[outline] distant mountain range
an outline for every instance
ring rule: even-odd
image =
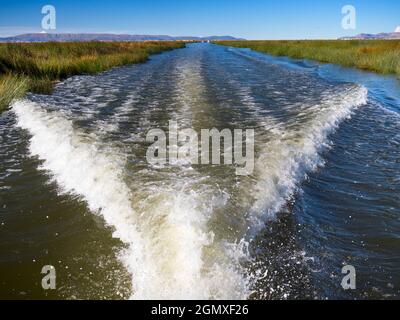
[[[176,37],[165,35],[140,35],[118,34],[98,34],[84,33],[80,34],[66,33],[32,33],[28,34],[24,34],[5,38],[0,38],[0,42],[46,42],[53,41],[60,42],[83,41],[178,41],[180,40],[197,41],[231,40],[245,40],[243,39],[235,38],[231,36],[214,36],[204,37],[182,36]]]
[[[399,26],[396,30],[396,32],[387,33],[371,34],[367,34],[363,33],[355,36],[353,37],[348,37],[340,38],[345,40],[348,39],[352,39],[371,40],[375,39],[378,40],[380,39],[385,40],[396,40],[396,39],[400,40],[400,28]]]

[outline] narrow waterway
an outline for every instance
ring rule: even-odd
[[[399,298],[400,285],[400,83],[397,79],[339,67],[270,57],[253,51],[207,44],[192,44],[185,48],[153,56],[148,63],[114,69],[95,76],[75,76],[59,84],[51,96],[30,94],[25,100],[15,102],[10,110],[0,115],[0,298],[127,299],[210,299]],[[238,176],[234,166],[195,164],[178,162],[161,166],[150,165],[146,158],[146,134],[152,129],[168,130],[169,121],[176,121],[180,129],[255,129],[255,166],[252,175]],[[41,287],[41,267],[52,264],[57,270],[57,291],[44,291]],[[353,265],[357,271],[357,290],[345,291],[341,286],[343,265]]]

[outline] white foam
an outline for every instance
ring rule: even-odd
[[[103,216],[107,224],[115,228],[114,236],[119,238],[127,245],[127,249],[120,253],[120,257],[127,269],[132,275],[132,299],[244,299],[247,294],[245,282],[225,252],[222,243],[213,247],[213,254],[205,255],[204,250],[213,243],[213,235],[207,229],[208,218],[213,209],[213,198],[204,199],[204,194],[193,191],[189,180],[187,189],[183,180],[168,185],[160,184],[147,185],[143,180],[143,186],[134,193],[124,180],[125,161],[118,152],[106,148],[81,132],[60,112],[48,112],[39,105],[27,100],[14,102],[12,108],[17,116],[17,125],[27,130],[32,135],[29,146],[31,154],[43,159],[43,168],[49,171],[63,191],[80,195],[86,200],[89,209]],[[138,172],[136,179],[145,176],[146,172]],[[215,204],[221,200],[216,198]]]
[[[174,179],[174,172],[163,171],[164,176],[158,177],[150,170],[126,173],[124,154],[81,132],[61,111],[48,112],[39,105],[27,100],[15,102],[12,107],[17,116],[17,125],[30,132],[30,153],[44,160],[42,167],[51,173],[63,192],[78,194],[84,198],[92,211],[102,215],[107,224],[115,228],[114,236],[119,238],[127,245],[127,249],[121,252],[120,257],[132,277],[132,299],[243,299],[248,296],[250,279],[240,268],[240,260],[248,257],[246,240],[236,244],[215,240],[209,226],[210,219],[216,207],[224,206],[228,199],[221,193],[201,181],[207,178],[193,172]],[[273,217],[295,191],[299,182],[303,180],[305,174],[321,164],[320,150],[326,146],[328,134],[357,107],[366,103],[367,91],[364,87],[352,87],[340,93],[327,94],[320,104],[306,108],[298,114],[304,118],[304,123],[277,125],[272,118],[265,117],[260,119],[270,134],[256,162],[256,185],[242,193],[249,192],[254,199],[248,218],[251,237],[259,231],[267,219]],[[183,83],[188,83],[184,78],[191,74],[195,76],[186,89],[191,91],[191,96],[179,95],[181,108],[175,117],[190,126],[192,118],[183,116],[195,112],[203,89],[201,81],[200,69],[186,64],[180,71]],[[262,115],[248,90],[244,90],[240,93],[256,116]],[[133,181],[128,184],[128,175],[134,175]]]
[[[15,102],[12,107],[18,118],[17,125],[29,131],[32,136],[30,140],[30,153],[44,160],[42,167],[51,173],[63,192],[70,192],[83,196],[91,211],[101,213],[107,223],[115,228],[114,236],[119,238],[125,243],[129,245],[130,250],[126,253],[131,259],[124,260],[131,270],[138,270],[138,266],[146,264],[146,258],[143,254],[143,242],[132,220],[134,216],[130,202],[130,194],[129,190],[122,180],[123,170],[120,159],[116,158],[110,153],[106,154],[98,149],[96,145],[87,140],[78,132],[74,130],[72,123],[56,112],[47,112],[38,105],[32,102],[26,100]],[[141,285],[137,280],[141,278],[139,274],[135,274],[136,284],[133,290],[137,290],[136,286]]]
[[[321,165],[323,161],[319,154],[322,149],[328,145],[327,136],[338,126],[341,121],[350,116],[355,108],[366,104],[368,91],[365,87],[353,86],[339,93],[328,93],[320,103],[307,108],[308,119],[304,119],[301,125],[295,124],[294,128],[289,127],[283,128],[277,128],[273,138],[263,147],[262,151],[255,164],[257,181],[252,190],[255,201],[250,210],[249,218],[251,222],[249,235],[254,236],[264,225],[265,221],[273,217],[286,203],[296,190],[299,183],[304,180],[306,174]]]

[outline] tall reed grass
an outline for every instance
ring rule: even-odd
[[[28,79],[24,77],[15,76],[9,75],[5,75],[0,77],[0,112],[4,110],[12,101],[14,99],[22,97],[28,89]]]
[[[326,63],[333,63],[348,67],[353,67],[385,74],[396,74],[400,77],[400,40],[320,40],[316,41],[220,41],[216,43],[236,47],[242,47],[247,48],[277,56],[286,56],[299,59],[311,59]]]
[[[22,43],[0,44],[0,111],[7,107],[12,99],[21,96],[27,91],[39,93],[51,93],[54,83],[73,75],[86,74],[94,74],[111,68],[128,64],[144,62],[148,59],[149,55],[172,49],[181,48],[186,45],[182,42],[173,42],[154,41],[150,42],[77,42],[61,43],[57,42],[41,43]]]

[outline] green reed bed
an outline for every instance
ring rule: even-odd
[[[0,44],[0,112],[6,108],[13,99],[23,96],[28,91],[39,93],[51,93],[55,82],[74,75],[89,74],[95,74],[117,66],[145,62],[151,54],[184,47],[186,43],[178,42],[150,41],[152,42],[78,42],[60,43],[56,42],[46,43],[24,43]]]
[[[23,77],[13,76],[10,75],[0,76],[0,112],[4,110],[12,101],[14,99],[22,97],[26,92],[28,88],[28,79]]]
[[[298,59],[311,59],[326,63],[333,63],[348,67],[353,67],[385,74],[396,74],[400,77],[400,40],[317,40],[313,41],[219,41],[218,44],[236,47],[249,48],[261,52],[277,56],[286,56]]]

